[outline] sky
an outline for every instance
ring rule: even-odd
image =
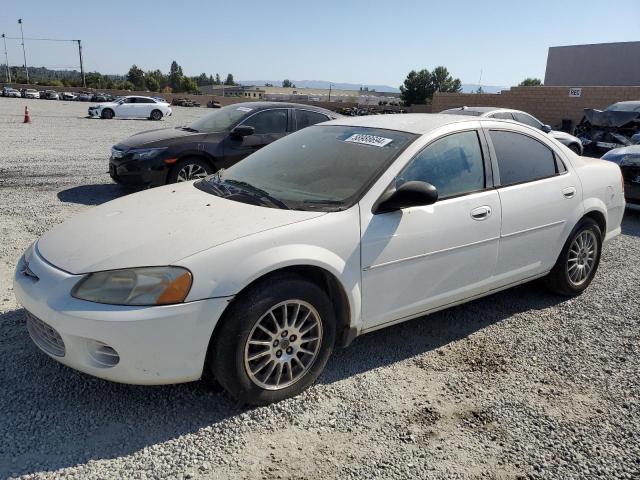
[[[397,0],[328,0],[309,2],[270,0],[214,1],[112,0],[108,2],[60,1],[53,5],[47,0],[15,1],[3,0],[0,10],[0,31],[10,37],[19,36],[18,18],[23,18],[24,37],[82,39],[86,71],[124,74],[133,63],[146,70],[157,69],[168,71],[171,60],[176,60],[188,75],[219,73],[224,78],[230,71],[236,80],[324,80],[368,85],[381,84],[398,87],[410,70],[443,65],[464,83],[479,83],[482,70],[482,85],[511,86],[528,77],[544,78],[547,52],[549,46],[640,40],[640,0],[539,0],[531,2],[498,0],[413,1]],[[78,68],[77,45],[70,42],[40,42],[25,40],[28,66]],[[22,51],[18,40],[6,40],[10,65],[22,65]]]

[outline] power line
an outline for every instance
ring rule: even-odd
[[[25,37],[24,40],[39,41],[47,41],[68,42],[77,42],[80,40],[74,39],[61,39],[39,38],[33,38]],[[21,37],[8,37],[7,35],[6,39],[15,40],[22,40]]]

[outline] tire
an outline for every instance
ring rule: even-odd
[[[282,274],[264,279],[236,298],[225,313],[212,337],[205,367],[229,394],[242,403],[252,405],[265,405],[298,395],[312,384],[323,370],[334,346],[336,333],[335,318],[331,302],[326,293],[315,284],[298,275]],[[286,308],[288,323],[283,315]],[[249,341],[265,344],[253,344]]]
[[[589,285],[593,279],[598,268],[602,249],[602,233],[597,223],[592,218],[583,218],[573,230],[569,236],[562,250],[554,267],[545,279],[546,287],[554,293],[567,296],[575,296],[581,294]],[[584,252],[593,250],[592,257],[584,256]]]
[[[568,145],[568,148],[574,152],[575,154],[580,156],[582,154],[580,146],[579,147],[576,143]]]
[[[158,121],[162,119],[163,115],[161,111],[157,109],[154,109],[151,113],[149,119],[151,120]]]
[[[104,109],[101,113],[101,118],[104,119],[111,119],[114,117],[114,113],[113,110],[109,109]]]
[[[193,180],[206,177],[215,171],[209,163],[202,159],[196,158],[187,158],[177,163],[171,170],[169,174],[167,183],[175,183]]]

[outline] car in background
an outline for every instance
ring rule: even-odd
[[[59,95],[61,100],[65,100],[72,101],[77,99],[77,95],[71,92],[63,92]]]
[[[91,101],[94,102],[112,102],[116,99],[113,95],[101,93],[97,93],[92,95]]]
[[[601,157],[602,159],[616,163],[620,168],[624,179],[625,197],[629,203],[640,206],[640,145],[633,145],[610,150]]]
[[[215,100],[209,100],[207,103],[207,107],[210,108],[221,108],[222,105],[217,101]]]
[[[291,133],[312,125],[340,117],[340,115],[322,108],[299,104],[275,102],[252,102],[235,104],[215,110],[189,125],[148,131],[137,134],[113,146],[109,163],[109,171],[113,180],[122,184],[143,186],[155,186],[198,179],[233,165],[257,150]]]
[[[3,89],[3,96],[15,98],[21,98],[21,92],[18,90],[11,88],[5,88],[7,89]]]
[[[199,107],[202,105],[201,104],[193,100],[186,98],[173,98],[172,103],[172,105],[176,106],[189,107]]]
[[[580,138],[583,144],[589,151],[596,153],[635,144],[640,133],[640,100],[635,101],[624,101],[615,103],[609,106],[603,111],[595,109],[584,109],[584,116],[576,128],[574,133]]]
[[[214,379],[240,403],[263,405],[289,398],[307,389],[321,374],[334,348],[348,345],[355,337],[539,279],[554,293],[575,298],[587,289],[596,275],[603,247],[621,233],[624,202],[619,167],[608,162],[576,155],[538,129],[511,121],[444,115],[407,114],[343,118],[305,128],[263,148],[216,176],[126,196],[87,210],[46,232],[26,250],[15,271],[13,291],[26,312],[26,327],[34,343],[50,357],[70,367],[107,380],[133,384],[163,384]],[[376,341],[366,353],[360,344],[356,356],[376,355]],[[514,297],[530,294],[523,289],[510,292]],[[243,112],[224,108],[211,114]]]
[[[163,103],[169,103],[164,97],[154,96],[155,97],[150,97],[157,101]]]
[[[120,118],[145,118],[157,121],[172,114],[172,110],[166,102],[159,102],[150,97],[136,96],[127,96],[118,100],[102,103],[89,107],[88,112],[89,116],[105,119]]]
[[[24,98],[33,99],[39,99],[40,97],[40,92],[34,89],[25,89],[24,92]]]
[[[557,140],[579,155],[583,155],[583,145],[579,138],[565,132],[553,130],[550,126],[542,123],[538,119],[527,113],[522,111],[511,109],[491,107],[470,107],[464,106],[462,107],[449,109],[439,113],[461,115],[467,115],[488,118],[493,118],[507,120],[513,120],[543,131]]]
[[[51,100],[59,100],[59,95],[57,91],[53,90],[47,90],[43,92],[42,92],[40,96],[41,98]]]
[[[86,102],[90,102],[93,96],[93,94],[89,93],[82,93],[82,92],[77,96],[77,100],[80,101]]]

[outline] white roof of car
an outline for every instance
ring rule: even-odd
[[[401,131],[417,134],[424,134],[440,127],[453,123],[478,121],[479,117],[472,117],[460,115],[440,114],[396,114],[376,115],[352,117],[342,117],[322,124],[324,125],[334,125],[355,126],[386,129]]]

